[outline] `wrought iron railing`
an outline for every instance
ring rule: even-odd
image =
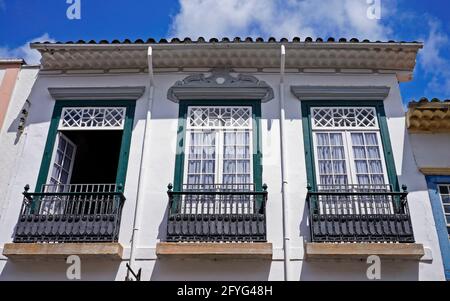
[[[192,185],[184,185],[182,191],[173,191],[173,187],[170,183],[168,187],[169,205],[169,211],[167,233],[167,241],[172,242],[266,242],[266,217],[267,185],[263,185],[263,191],[255,191],[253,184]]]
[[[109,184],[78,184],[74,185],[44,185],[40,193],[30,193],[28,184],[25,188],[24,198],[14,236],[14,243],[70,243],[93,242],[116,242],[118,238],[123,204],[125,200],[121,185]]]
[[[414,236],[407,201],[407,187],[403,186],[403,192],[393,192],[389,185],[319,185],[317,191],[313,191],[312,187],[308,187],[307,199],[310,212],[310,219],[311,241],[316,242],[390,242],[409,243],[414,242]]]

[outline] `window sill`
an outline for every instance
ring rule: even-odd
[[[273,253],[271,243],[170,243],[165,242],[157,244],[156,253],[159,259],[167,258],[174,259],[210,259],[214,260],[227,259],[241,259],[246,260],[250,259],[255,260],[271,260]]]
[[[388,243],[306,243],[305,248],[305,258],[308,260],[344,259],[351,260],[366,260],[369,256],[374,255],[378,256],[383,259],[388,259],[409,260],[418,261],[426,254],[422,244]]]
[[[3,255],[12,260],[28,261],[29,260],[66,260],[67,256],[76,255],[83,259],[122,260],[123,248],[121,244],[117,243],[70,243],[58,244],[22,243],[10,243],[4,245]]]

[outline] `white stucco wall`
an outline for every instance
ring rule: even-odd
[[[31,67],[23,66],[19,72],[17,80],[5,118],[3,127],[0,133],[0,214],[0,224],[3,211],[8,207],[11,196],[11,185],[14,185],[16,175],[19,174],[20,163],[20,156],[27,139],[26,133],[20,136],[17,135],[17,130],[19,123],[20,114],[30,93],[37,76],[39,68],[35,67]]]
[[[181,80],[190,73],[157,73],[155,81],[156,89],[149,135],[152,148],[146,179],[142,222],[139,233],[138,254],[139,264],[143,269],[143,280],[283,280],[283,248],[279,123],[279,78],[278,74],[262,73],[253,74],[273,87],[276,99],[262,105],[263,172],[263,181],[269,185],[269,200],[267,206],[267,218],[268,240],[274,247],[273,262],[249,261],[234,261],[156,260],[155,251],[156,242],[165,238],[167,206],[167,185],[174,177],[176,136],[178,121],[178,105],[167,100],[167,91],[177,80]],[[290,85],[386,85],[391,87],[391,93],[385,101],[386,111],[398,177],[401,184],[406,183],[410,188],[409,203],[417,242],[426,245],[428,259],[420,262],[385,261],[382,265],[382,280],[443,280],[444,276],[441,259],[424,177],[417,170],[409,141],[405,136],[405,119],[399,88],[395,75],[367,74],[287,74],[286,79],[286,127],[288,179],[288,197],[290,205],[291,240],[294,280],[366,280],[367,263],[361,262],[304,262],[303,257],[303,244],[310,234],[307,223],[306,190],[307,185],[301,115],[301,103],[289,91]],[[125,86],[147,85],[148,78],[145,74],[125,75],[99,75],[41,76],[29,96],[32,103],[28,123],[26,144],[10,188],[10,200],[1,220],[0,243],[10,242],[22,199],[23,186],[28,183],[34,189],[44,149],[54,103],[47,91],[47,87],[96,86]],[[125,261],[128,257],[132,228],[145,115],[147,92],[137,103],[125,191],[126,199],[120,232],[120,242],[125,248]],[[20,279],[65,280],[66,263],[22,263],[7,261],[4,257],[0,262],[0,280]],[[126,274],[125,263],[83,262],[82,273],[83,280],[123,280]]]
[[[412,147],[414,151],[415,159],[419,168],[450,168],[450,134],[446,133],[440,134],[409,134]]]

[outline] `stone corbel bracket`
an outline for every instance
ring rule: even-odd
[[[213,70],[210,76],[206,76],[203,74],[197,74],[186,77],[185,79],[177,82],[168,91],[168,99],[177,103],[181,100],[242,100],[260,100],[263,102],[268,102],[274,98],[274,94],[273,90],[266,82],[262,81],[251,75],[240,74],[236,77],[232,76],[228,70]]]

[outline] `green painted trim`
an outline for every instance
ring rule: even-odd
[[[125,185],[126,174],[128,165],[129,150],[134,122],[134,115],[136,102],[131,100],[129,101],[105,100],[91,101],[72,101],[67,100],[63,101],[56,101],[55,103],[52,117],[42,160],[35,189],[35,191],[41,191],[42,186],[46,184],[51,163],[52,156],[58,131],[58,127],[63,107],[90,107],[94,106],[111,107],[126,107],[126,115],[125,124],[123,132],[118,171],[116,179],[116,184],[120,184]]]
[[[178,128],[177,135],[177,141],[175,167],[174,180],[174,191],[181,191],[183,183],[184,169],[185,155],[184,151],[186,135],[186,125],[188,106],[252,106],[253,132],[253,178],[256,191],[262,191],[262,145],[261,122],[261,101],[255,100],[216,100],[212,101],[200,100],[181,100],[179,106]]]
[[[179,105],[178,127],[177,132],[176,158],[175,164],[174,183],[174,191],[181,191],[182,189],[184,165],[185,157],[184,148],[186,137],[186,129],[187,113],[188,105],[185,101],[181,101]]]
[[[384,107],[383,101],[337,101],[302,101],[301,105],[302,111],[302,118],[305,152],[308,185],[309,183],[315,191],[317,187],[314,152],[312,136],[312,129],[310,111],[311,107],[329,107],[333,106],[350,107],[375,107],[379,124],[381,137],[389,182],[392,186],[394,191],[400,191],[398,181],[389,133]]]
[[[120,152],[118,167],[116,180],[116,184],[125,186],[128,166],[129,157],[131,142],[133,128],[134,124],[135,108],[135,103],[134,101],[126,106],[126,113],[123,133],[122,138],[122,142]]]

